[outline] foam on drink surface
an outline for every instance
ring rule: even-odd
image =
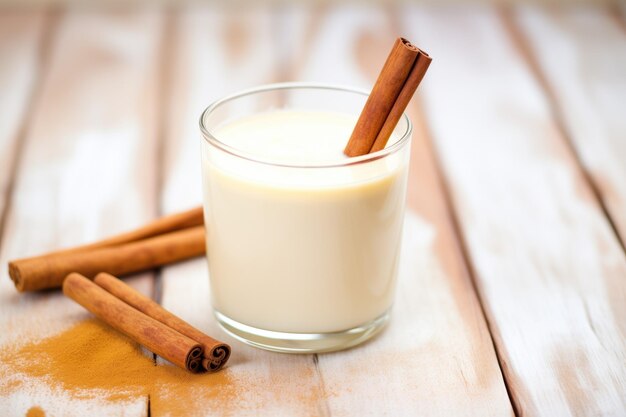
[[[239,119],[234,123],[227,124],[219,129],[216,133],[217,138],[226,144],[244,152],[259,159],[291,165],[339,163],[347,158],[342,152],[356,122],[356,116],[341,113],[283,110],[256,114]]]

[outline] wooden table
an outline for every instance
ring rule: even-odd
[[[397,298],[390,327],[372,342],[348,351],[321,355],[283,355],[258,350],[237,342],[219,330],[210,312],[206,261],[199,259],[132,278],[129,282],[193,324],[230,342],[235,350],[227,372],[256,382],[239,388],[238,397],[221,410],[208,398],[189,397],[189,401],[203,401],[207,415],[328,415],[626,416],[626,14],[620,8],[549,8],[427,7],[404,5],[392,8],[348,6],[279,6],[242,9],[192,6],[173,10],[7,10],[0,12],[0,330],[0,346],[50,337],[89,315],[58,292],[18,295],[6,273],[7,260],[97,239],[141,224],[157,216],[201,204],[198,116],[212,100],[246,87],[283,80],[308,80],[370,87],[396,34],[403,34],[432,54],[434,63],[409,111],[415,126],[406,224]],[[98,397],[71,402],[52,384],[24,381],[39,388],[30,396],[17,389],[0,398],[0,416],[24,415],[35,403],[50,415],[120,414],[162,416],[153,396],[101,407]]]

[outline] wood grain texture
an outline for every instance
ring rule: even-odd
[[[10,12],[0,13],[0,82],[0,158],[0,218],[2,220],[15,166],[15,162],[18,157],[19,142],[30,113],[28,107],[35,93],[36,84],[40,76],[44,44],[42,36],[50,20],[48,14],[40,10],[26,13]]]
[[[518,9],[514,19],[521,31],[529,54],[537,66],[567,133],[574,145],[622,239],[626,241],[626,121],[625,113],[626,97],[626,31],[607,10],[595,8],[562,9],[557,11],[526,7]]]
[[[328,407],[330,415],[422,415],[426,416],[473,415],[513,415],[487,327],[456,240],[437,174],[435,164],[422,123],[417,123],[414,136],[409,184],[409,206],[407,211],[396,301],[389,327],[378,337],[362,346],[343,352],[319,355],[319,367],[328,397]],[[292,78],[371,87],[399,30],[387,13],[377,8],[331,7],[321,18],[309,44],[305,40],[309,29],[301,9],[293,9],[293,19],[302,19],[300,37],[292,34],[294,51],[291,56],[298,57],[297,50],[311,51],[303,63],[297,60],[291,64],[297,71],[292,74]],[[419,109],[413,105],[410,115],[416,120],[420,117]]]
[[[17,172],[11,205],[2,239],[0,262],[3,268],[0,278],[0,346],[13,346],[51,336],[90,315],[58,292],[18,295],[8,277],[5,267],[9,259],[31,255],[92,240],[139,225],[153,216],[155,209],[155,127],[156,66],[161,16],[152,12],[103,12],[71,11],[61,16],[57,33],[51,46],[50,65],[42,81],[41,90],[31,112],[21,160]],[[20,375],[9,375],[22,381],[21,385],[0,400],[0,415],[25,415],[30,406],[38,405],[49,415],[61,415],[70,410],[77,415],[147,415],[147,397],[124,403],[107,403],[96,396],[80,399],[65,391],[58,385]],[[142,291],[151,291],[151,279],[148,275],[130,281]]]
[[[477,284],[499,353],[509,390],[519,415],[537,416],[594,415],[618,416],[626,414],[626,259],[582,172],[551,115],[547,99],[496,12],[488,9],[423,9],[408,7],[401,10],[407,35],[428,47],[429,53],[438,59],[422,89],[425,109],[476,275]]]
[[[197,9],[179,14],[174,20],[171,43],[169,87],[164,169],[164,179],[161,204],[165,214],[201,204],[200,142],[201,137],[198,125],[200,114],[212,101],[245,88],[275,80],[277,71],[276,51],[274,44],[274,20],[269,10],[253,8],[243,12],[235,10]],[[211,310],[207,262],[203,259],[163,268],[161,305],[207,333],[232,345],[232,355],[225,369],[214,375],[216,381],[224,381],[221,390],[228,393],[212,400],[207,399],[213,388],[209,385],[185,393],[181,403],[186,403],[194,415],[258,415],[287,416],[323,415],[324,401],[312,355],[299,356],[275,354],[250,347],[228,336],[218,327]],[[169,414],[172,405],[167,392],[151,393],[151,415],[155,417]]]
[[[317,356],[280,355],[250,348],[223,334],[211,315],[206,262],[198,259],[162,270],[162,304],[201,329],[232,344],[234,352],[228,369],[216,375],[220,390],[185,380],[171,392],[159,389],[150,395],[151,416],[172,415],[172,403],[186,405],[192,415],[512,415],[492,344],[459,244],[429,139],[434,140],[479,291],[518,415],[626,415],[626,259],[560,128],[565,127],[623,237],[623,148],[624,18],[593,9],[551,12],[523,7],[515,17],[550,89],[547,96],[496,11],[486,8],[432,9],[401,7],[395,21],[378,9],[352,7],[284,7],[274,16],[270,10],[208,9],[196,6],[174,16],[171,36],[162,44],[163,17],[156,12],[63,12],[51,43],[49,68],[39,66],[39,47],[46,18],[38,13],[0,14],[0,186],[5,188],[14,164],[18,164],[0,247],[0,266],[10,259],[81,243],[138,226],[157,214],[183,210],[201,203],[199,112],[216,98],[256,84],[295,78],[370,88],[394,38],[402,33],[436,58],[409,112],[414,123],[408,205],[397,299],[390,327],[373,341],[349,351]],[[4,269],[0,276],[0,348],[48,337],[89,316],[59,293],[17,295]],[[23,415],[35,404],[51,415],[148,415],[148,398],[119,403],[74,398],[56,385],[25,378],[19,389],[0,397],[0,415]],[[153,291],[150,274],[128,280],[145,293]],[[20,136],[24,139],[19,163],[12,157]],[[559,112],[561,123],[554,122],[549,95]],[[0,376],[21,379],[23,375],[8,375],[0,362]],[[32,90],[40,71],[43,76],[40,90]],[[6,193],[0,188],[0,214]]]

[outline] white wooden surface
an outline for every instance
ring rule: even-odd
[[[0,86],[10,88],[0,95],[0,186],[13,183],[12,194],[0,194],[9,204],[0,244],[0,262],[101,237],[139,224],[152,217],[197,205],[201,202],[198,118],[203,107],[225,94],[261,83],[298,79],[371,87],[395,35],[404,34],[436,58],[409,112],[415,124],[405,232],[397,299],[390,327],[373,341],[350,351],[319,355],[286,356],[250,348],[222,333],[210,312],[207,264],[203,258],[161,269],[155,292],[151,273],[130,280],[133,284],[194,325],[232,344],[234,353],[227,369],[211,378],[181,380],[184,391],[163,388],[128,403],[108,403],[97,397],[77,401],[54,385],[26,378],[24,389],[0,399],[0,415],[23,415],[31,405],[38,405],[50,415],[148,415],[174,415],[172,404],[188,404],[187,414],[200,415],[606,415],[626,415],[626,258],[566,141],[571,138],[617,225],[623,212],[620,154],[626,130],[611,103],[620,101],[625,76],[599,64],[577,68],[575,54],[614,54],[620,66],[623,36],[602,10],[580,16],[577,12],[528,9],[512,12],[523,45],[546,41],[534,51],[545,80],[539,83],[500,13],[487,8],[425,9],[402,5],[395,8],[327,5],[313,8],[289,6],[241,9],[194,6],[168,14],[159,10],[63,11],[42,48],[46,21],[36,13],[16,25],[12,16],[0,9]],[[3,265],[0,279],[0,346],[45,338],[89,315],[56,293],[17,295]],[[21,146],[22,150],[14,179],[6,164]],[[567,131],[561,132],[549,105],[551,96]],[[577,130],[593,129],[601,140],[591,141]],[[50,56],[48,65],[39,65],[40,56]],[[546,55],[550,44],[561,54]],[[27,126],[20,144],[20,126]]]
[[[8,277],[5,266],[9,260],[91,240],[141,224],[154,215],[156,206],[155,114],[156,80],[161,17],[154,13],[104,13],[70,12],[61,16],[51,44],[50,62],[45,71],[37,100],[29,111],[28,126],[7,219],[3,232],[0,259],[3,268],[0,283],[0,345],[37,340],[53,334],[90,315],[58,292],[18,295]],[[73,397],[58,385],[16,375],[8,375],[2,370],[3,378],[22,379],[19,389],[0,400],[0,415],[25,415],[30,406],[37,405],[51,415],[113,415],[146,416],[148,398],[139,398],[129,403],[110,403],[97,398],[80,400]],[[131,280],[140,289],[151,292],[151,277],[147,275]]]
[[[626,345],[625,341],[626,293],[626,258],[553,118],[546,97],[517,49],[498,14],[491,10],[443,10],[410,8],[402,11],[410,38],[428,45],[438,65],[422,89],[425,109],[473,265],[482,302],[496,343],[511,396],[519,415],[624,415],[626,411]]]
[[[554,99],[556,110],[562,118],[566,132],[573,142],[622,238],[626,242],[626,116],[626,77],[626,24],[609,11],[590,8],[568,10],[557,13],[543,11],[533,8],[523,8],[516,15],[518,23],[528,41],[528,47],[550,87],[549,91]]]

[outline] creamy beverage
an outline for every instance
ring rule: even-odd
[[[385,315],[392,305],[398,262],[405,196],[408,154],[406,150],[368,161],[347,165],[350,160],[342,153],[357,117],[348,113],[299,110],[273,110],[247,115],[222,122],[209,131],[220,147],[202,146],[207,247],[213,304],[217,314],[244,325],[275,332],[300,333],[324,333],[344,331],[365,325]],[[401,132],[390,139],[388,147],[398,141]]]

